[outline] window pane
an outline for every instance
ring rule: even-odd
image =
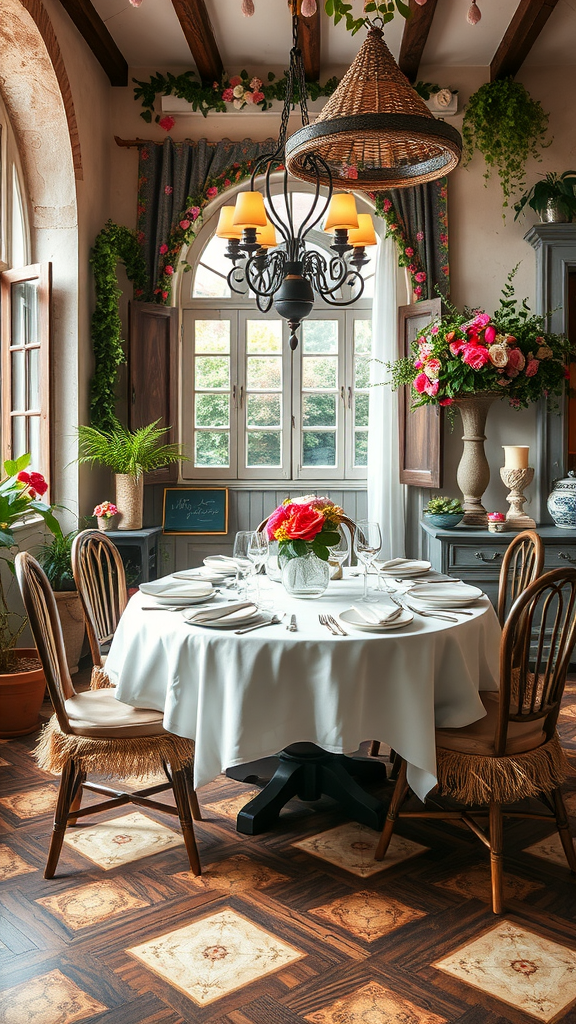
[[[337,385],[337,370],[338,362],[336,358],[308,357],[304,356],[302,360],[302,384],[303,388],[321,389],[335,389]]]
[[[359,427],[368,427],[369,403],[369,395],[365,394],[357,394],[355,397],[355,425]]]
[[[249,320],[246,324],[247,350],[250,353],[281,353],[282,349],[282,321],[260,320]]]
[[[304,353],[337,353],[338,349],[338,321],[326,320],[307,320],[302,323],[302,345]]]
[[[372,324],[370,320],[354,320],[354,337],[355,353],[362,354],[371,355],[372,333]]]
[[[23,411],[26,409],[25,379],[25,351],[22,349],[11,352],[12,374],[12,410]]]
[[[207,394],[197,394],[195,401],[195,425],[201,427],[216,427],[229,426],[229,395]]]
[[[355,388],[364,388],[368,386],[370,382],[370,361],[365,357],[355,359]]]
[[[21,194],[15,165],[13,171],[12,225],[11,240],[11,265],[16,268],[25,266],[26,262],[26,235],[24,215]]]
[[[224,432],[216,432],[202,431],[195,434],[195,466],[200,467],[229,467],[229,435]]]
[[[227,240],[218,237],[214,234],[203,250],[201,257],[201,262],[204,266],[198,265],[195,275],[192,292],[193,297],[213,296],[230,296],[230,290],[225,280],[232,267],[231,261],[224,255],[227,247]],[[209,288],[224,287],[225,291],[202,290],[207,286]],[[217,272],[218,277],[210,273],[211,269]],[[216,280],[221,281],[220,285],[216,285]]]
[[[214,320],[196,320],[195,325],[195,349],[196,353],[226,353],[230,352],[230,320]]]
[[[193,297],[218,297],[229,298],[231,294],[226,278],[215,273],[200,263],[196,269]]]
[[[195,379],[196,389],[217,389],[229,388],[230,378],[230,363],[228,358],[223,358],[207,356],[196,357],[195,364],[196,368]]]
[[[368,432],[363,430],[364,431],[356,431],[355,436],[355,457],[354,462],[355,466],[367,466],[368,436]]]
[[[247,426],[281,426],[281,399],[279,395],[249,395],[247,401]]]
[[[22,416],[12,417],[12,458],[16,459],[27,452],[27,447],[26,426],[25,417]]]
[[[336,426],[336,395],[321,395],[304,395],[302,408],[303,410],[303,426]]]
[[[282,357],[254,357],[252,356],[247,358],[247,385],[248,389],[260,389],[264,390],[273,389],[280,389],[282,385]]]
[[[247,467],[263,466],[276,467],[281,466],[281,436],[280,432],[263,431],[253,432],[249,431],[247,435]]]
[[[31,457],[30,468],[37,471],[41,469],[40,434],[40,416],[31,416],[27,418],[28,422],[28,442],[27,449],[30,453]]]
[[[26,353],[28,365],[27,370],[27,397],[28,409],[40,410],[40,387],[39,378],[40,350],[36,348],[33,349],[29,349]]]
[[[39,340],[37,336],[38,322],[37,297],[37,283],[32,281],[17,282],[12,285],[11,295],[12,301],[12,345],[16,346],[30,344],[37,344]]]
[[[336,463],[336,434],[333,432],[321,432],[305,431],[303,434],[303,466],[334,466]]]

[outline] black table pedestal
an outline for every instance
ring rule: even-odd
[[[381,781],[386,779],[386,770],[382,762],[369,758],[354,758],[346,755],[329,753],[312,743],[298,743],[289,746],[273,759],[269,758],[228,769],[226,775],[238,781],[251,781],[266,773],[266,768],[275,762],[277,766],[270,780],[259,795],[244,806],[237,816],[237,830],[242,834],[255,835],[267,831],[273,827],[283,806],[295,796],[306,802],[319,800],[323,794],[337,800],[352,819],[376,830],[382,829],[385,810],[385,805],[364,791],[352,776],[367,781]]]

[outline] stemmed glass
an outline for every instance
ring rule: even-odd
[[[378,599],[369,597],[368,592],[368,569],[370,564],[372,564],[382,545],[382,539],[379,523],[367,520],[360,520],[356,525],[356,529],[354,539],[354,550],[358,558],[364,565],[364,588],[362,600],[367,602]]]
[[[240,594],[246,595],[245,577],[250,573],[253,564],[249,554],[250,543],[252,535],[252,531],[240,531],[236,533],[233,550],[233,559],[236,565],[236,588]]]
[[[247,555],[254,567],[257,603],[260,604],[260,595],[259,574],[262,567],[267,561],[269,550],[269,543],[268,538],[265,532],[255,531],[251,533],[247,550]]]
[[[341,567],[349,560],[350,548],[348,534],[339,526],[337,531],[340,538],[338,544],[331,546],[329,550],[330,552],[330,561],[337,561]]]

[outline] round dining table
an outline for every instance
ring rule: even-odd
[[[436,783],[435,727],[456,728],[470,724],[486,715],[478,691],[498,689],[500,625],[490,601],[484,596],[468,609],[469,614],[454,613],[455,623],[414,613],[413,621],[402,627],[367,633],[345,624],[347,636],[334,636],[318,619],[361,605],[362,580],[348,571],[342,580],[331,581],[322,597],[304,600],[289,596],[281,584],[265,580],[266,596],[281,619],[280,623],[242,634],[188,623],[180,610],[150,609],[151,599],[139,592],[130,599],[118,626],[106,662],[106,671],[116,687],[116,698],[131,705],[163,711],[165,729],[195,742],[194,784],[197,789],[210,782],[227,769],[276,754],[295,744],[315,744],[324,753],[342,755],[357,751],[363,740],[382,740],[406,760],[408,784],[422,801]],[[286,629],[291,615],[296,615],[297,631]]]

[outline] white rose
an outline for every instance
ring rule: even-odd
[[[508,362],[508,355],[506,347],[501,344],[492,344],[488,349],[490,360],[495,367],[505,367]]]
[[[245,104],[245,103],[244,99],[233,99],[233,104],[236,109],[242,109],[242,108]]]
[[[233,90],[233,94],[235,98],[242,98],[244,94],[244,87],[241,85],[236,85]]]
[[[438,91],[435,95],[436,102],[439,107],[445,108],[449,107],[452,100],[452,94],[451,90],[447,88],[443,88]]]
[[[550,346],[544,344],[539,347],[536,354],[536,359],[541,360],[551,358],[553,355],[553,351]]]

